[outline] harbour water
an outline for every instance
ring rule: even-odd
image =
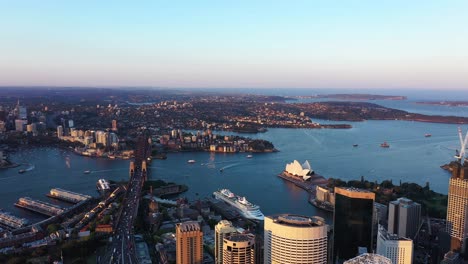
[[[415,182],[424,186],[428,182],[433,190],[447,194],[449,174],[439,166],[453,160],[455,150],[459,148],[457,125],[396,121],[366,121],[352,123],[353,129],[270,129],[265,133],[241,135],[272,141],[279,152],[253,154],[253,158],[247,158],[248,153],[226,154],[202,152],[192,153],[169,153],[167,160],[154,160],[151,165],[150,178],[186,184],[190,190],[182,195],[192,200],[209,196],[217,189],[226,188],[239,195],[246,196],[248,200],[261,206],[262,212],[266,215],[285,212],[309,215],[319,215],[330,221],[332,214],[314,208],[307,201],[307,192],[277,177],[287,163],[296,159],[302,162],[307,159],[315,171],[326,177],[340,178],[345,180],[358,179],[363,175],[366,179],[379,181],[391,179],[395,185],[401,182]],[[114,180],[128,179],[128,160],[115,160],[97,159],[78,156],[68,151],[51,148],[41,148],[37,149],[25,148],[11,154],[11,161],[28,164],[22,167],[0,171],[0,207],[17,215],[37,222],[42,217],[14,207],[14,203],[21,197],[29,197],[61,205],[66,205],[44,196],[52,188],[56,187],[80,193],[97,196],[96,183],[99,178]],[[440,108],[447,112],[447,107],[431,106],[431,111],[436,114]],[[20,168],[33,168],[22,174],[17,173]],[[381,148],[380,144],[385,141],[389,143],[390,148]],[[186,161],[193,159],[197,162],[191,164]],[[431,133],[432,137],[425,137],[425,133]],[[91,174],[84,174],[84,170],[90,170]],[[328,122],[323,120],[314,120],[323,123]],[[466,125],[461,128],[466,131],[468,126]],[[233,134],[228,131],[221,134]]]

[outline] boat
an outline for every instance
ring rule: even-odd
[[[86,174],[90,174],[92,172],[90,170],[86,170],[82,173]]]
[[[353,147],[358,147],[358,144],[353,144]]]
[[[233,193],[228,189],[220,189],[222,190],[214,191],[213,196],[217,199],[223,201],[230,205],[234,208],[244,217],[248,219],[261,221],[264,220],[264,214],[260,211],[260,207],[251,203],[244,197],[238,196]]]
[[[106,193],[105,192],[110,190],[110,185],[108,181],[104,179],[99,179],[97,183],[96,184],[97,190],[102,193]]]
[[[423,136],[427,137],[431,137],[432,135],[427,133]]]
[[[222,168],[218,171],[223,172],[225,170]]]
[[[254,155],[248,155],[245,157],[250,158],[254,157],[252,156]]]
[[[380,144],[380,147],[384,148],[388,148],[391,146],[386,142],[382,142],[384,143]]]
[[[197,161],[193,160],[188,160],[187,162],[191,164],[195,163]]]
[[[26,170],[25,169],[21,169],[17,172],[21,174],[22,174],[26,172]]]

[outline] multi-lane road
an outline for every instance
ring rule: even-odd
[[[135,152],[135,162],[130,164],[130,177],[121,207],[118,216],[117,222],[115,226],[113,238],[112,242],[110,243],[101,263],[137,264],[138,260],[135,249],[134,234],[134,222],[137,216],[141,190],[142,190],[143,184],[147,177],[146,162],[150,152],[147,150],[149,149],[147,137],[141,136],[137,143],[137,148]]]

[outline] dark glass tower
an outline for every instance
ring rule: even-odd
[[[341,188],[335,187],[334,231],[333,248],[333,264],[338,260],[342,261],[350,259],[358,255],[358,251],[359,247],[365,247],[370,254],[372,252],[373,238],[373,205],[375,197],[375,193],[364,190],[355,188]]]

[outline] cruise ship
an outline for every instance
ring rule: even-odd
[[[233,193],[227,189],[222,189],[213,193],[213,194],[216,199],[221,200],[227,203],[235,208],[243,217],[254,220],[264,220],[264,214],[260,211],[260,207],[251,203],[244,197],[238,196]]]

